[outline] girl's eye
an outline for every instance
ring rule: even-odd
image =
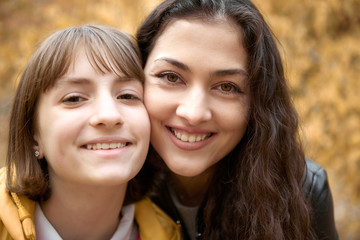
[[[126,93],[128,94],[123,94],[118,96],[117,99],[132,100],[140,100],[140,98],[135,95],[131,94],[130,94]]]
[[[86,99],[78,95],[71,95],[69,96],[65,98],[64,98],[62,102],[64,103],[73,104],[81,102],[85,100]]]

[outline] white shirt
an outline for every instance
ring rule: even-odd
[[[131,204],[122,208],[121,213],[122,213],[122,217],[120,221],[117,229],[114,234],[111,238],[111,240],[128,240],[135,239],[137,234],[137,227],[134,223],[135,204]],[[36,232],[37,239],[42,240],[61,240],[61,237],[47,219],[44,214],[39,204],[37,202],[36,204],[34,216],[34,221]]]

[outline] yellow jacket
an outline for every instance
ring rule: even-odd
[[[35,208],[35,202],[23,196],[18,196],[15,194],[10,195],[5,185],[6,172],[6,168],[1,168],[0,171],[0,240],[14,240],[36,239],[34,226],[33,223],[33,216]],[[145,198],[135,204],[135,218],[138,225],[141,240],[181,240],[181,236],[180,229],[171,218],[158,207],[148,198]]]

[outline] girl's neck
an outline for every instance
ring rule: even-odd
[[[65,186],[58,186],[53,187],[50,198],[46,201],[41,203],[41,207],[46,217],[63,239],[110,239],[116,230],[120,220],[120,214],[126,191],[127,183],[120,186],[102,187],[86,186],[76,187],[74,184]]]
[[[214,172],[213,167],[211,167],[201,174],[197,176],[189,177],[181,176],[174,173],[170,173],[171,180],[171,184],[181,204],[192,207],[192,206],[196,206],[200,205],[208,189]]]

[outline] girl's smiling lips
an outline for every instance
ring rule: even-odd
[[[128,144],[124,143],[115,143],[111,142],[113,143],[104,143],[88,144],[87,143],[86,148],[90,150],[98,150],[103,149],[101,150],[113,149],[125,147]]]
[[[122,148],[127,146],[131,144],[132,143],[128,140],[123,138],[115,137],[107,138],[101,137],[103,138],[98,138],[90,141],[82,145],[81,144],[81,148],[85,148],[89,150],[109,150]]]

